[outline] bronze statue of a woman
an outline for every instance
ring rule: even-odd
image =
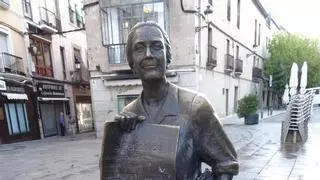
[[[154,124],[175,126],[179,126],[178,141],[176,146],[175,175],[175,179],[181,180],[188,179],[196,180],[199,179],[230,179],[238,173],[239,167],[235,150],[232,144],[226,135],[222,127],[212,106],[205,97],[194,92],[169,83],[166,78],[165,73],[168,65],[171,61],[171,48],[169,39],[166,33],[157,23],[148,21],[136,24],[131,30],[128,36],[126,50],[127,60],[131,68],[134,72],[142,81],[143,90],[139,97],[124,108],[122,112],[116,116],[116,120],[120,127],[128,133],[133,132],[138,124]],[[201,173],[201,162],[208,164],[213,169],[209,172]]]

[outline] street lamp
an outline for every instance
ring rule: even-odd
[[[206,23],[209,24],[212,20],[212,16],[213,12],[212,7],[211,5],[207,5],[207,8],[204,12],[206,19]]]
[[[206,24],[207,25],[195,27],[195,31],[198,32],[203,28],[209,27],[208,26],[211,21],[212,23],[212,16],[213,12],[212,7],[211,5],[208,5],[206,9],[203,13],[204,13],[204,15],[200,12],[197,13],[205,20]]]
[[[80,70],[81,68],[81,63],[78,59],[77,57],[75,60],[75,68],[76,70]]]

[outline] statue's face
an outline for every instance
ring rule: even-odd
[[[166,58],[165,54],[166,54],[164,39],[162,35],[160,30],[155,27],[149,26],[144,26],[135,30],[133,40],[132,47],[133,68],[141,80],[157,80],[161,79],[165,77],[166,65]]]

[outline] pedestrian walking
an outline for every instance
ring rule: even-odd
[[[63,136],[65,135],[65,120],[64,113],[62,112],[60,112],[60,120],[59,118],[60,132],[61,132],[60,135]]]
[[[69,130],[72,135],[72,137],[75,137],[75,130],[76,132],[75,127],[76,122],[75,121],[75,117],[71,115],[69,115],[69,122],[68,120],[69,126]]]

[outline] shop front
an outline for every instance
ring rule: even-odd
[[[39,129],[36,112],[36,95],[33,91],[33,87],[32,84],[28,84],[18,83],[16,81],[4,80],[0,80],[0,143],[8,143],[26,140],[39,139],[40,135]]]
[[[48,137],[51,136],[58,135],[60,131],[59,120],[61,111],[64,115],[66,115],[65,110],[66,112],[65,107],[69,102],[69,98],[66,98],[65,95],[64,88],[63,84],[59,84],[45,83],[39,82],[37,87],[38,91],[38,102],[40,115],[42,126],[42,130],[44,137]]]
[[[77,131],[80,133],[85,132],[94,131],[94,122],[92,116],[91,93],[90,95],[90,85],[88,84],[79,84],[73,86],[73,92],[75,103],[76,121]]]

